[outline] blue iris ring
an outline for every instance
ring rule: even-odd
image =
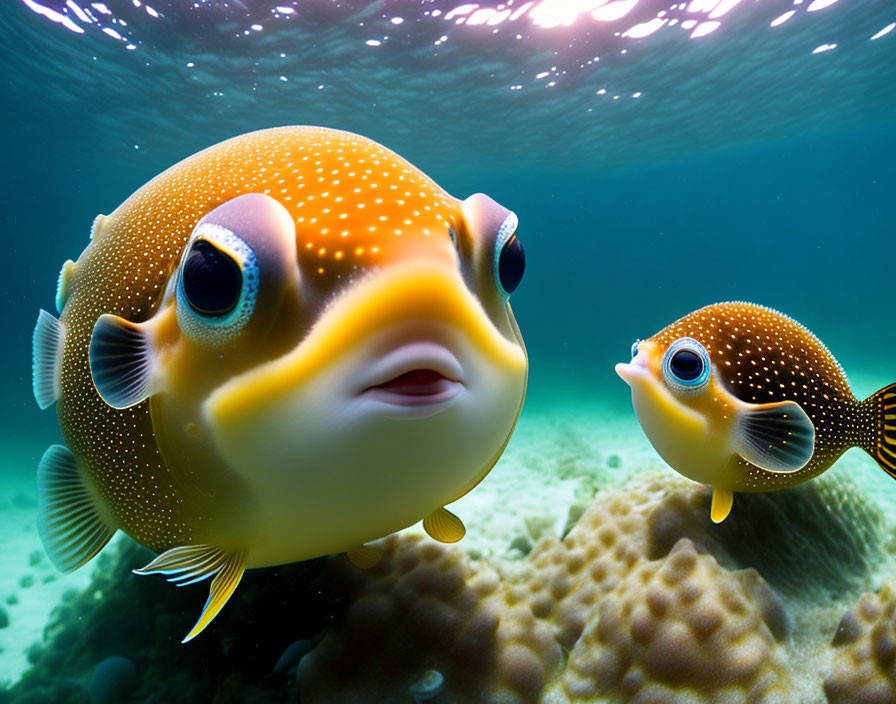
[[[680,395],[695,395],[702,392],[708,383],[711,375],[711,364],[708,351],[702,344],[692,338],[684,337],[677,340],[667,349],[662,362],[662,369],[664,381],[671,390]]]

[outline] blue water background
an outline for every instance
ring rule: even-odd
[[[8,41],[0,53],[5,79],[1,130],[5,265],[2,312],[8,335],[0,356],[7,372],[0,417],[2,444],[33,460],[58,437],[53,411],[38,412],[30,393],[30,332],[40,306],[52,311],[56,278],[63,260],[79,256],[96,213],[108,213],[144,182],[180,159],[227,136],[282,123],[314,123],[360,131],[395,149],[460,198],[482,190],[517,212],[528,259],[527,275],[512,302],[529,349],[532,367],[530,405],[561,397],[608,402],[621,413],[629,413],[626,389],[613,373],[613,363],[626,359],[630,345],[697,307],[720,300],[749,300],[777,308],[800,320],[824,340],[851,374],[885,382],[896,377],[896,315],[894,309],[896,114],[896,32],[871,43],[867,38],[895,17],[885,3],[844,2],[804,20],[791,34],[772,35],[767,22],[790,4],[752,4],[700,49],[685,40],[646,39],[637,48],[641,55],[575,81],[510,104],[506,87],[521,70],[475,41],[454,50],[467,64],[434,58],[422,80],[414,58],[398,49],[378,60],[365,53],[355,76],[334,54],[349,41],[340,35],[290,63],[292,83],[277,81],[280,68],[252,61],[253,52],[269,56],[290,39],[283,32],[254,47],[203,46],[201,36],[184,36],[182,43],[158,33],[132,53],[96,36],[75,36],[37,17],[18,2],[5,3],[0,19]],[[358,93],[331,100],[312,93],[322,76],[355,81]],[[505,85],[464,85],[462,71],[507,73]],[[626,95],[616,116],[593,90],[607,83]],[[222,65],[196,81],[185,77],[184,61],[189,58]],[[837,35],[849,39],[835,51],[814,57],[811,47]],[[0,471],[26,476],[35,471],[29,461],[3,462]],[[544,56],[532,54],[524,68],[528,89]],[[218,88],[238,97],[218,101]]]

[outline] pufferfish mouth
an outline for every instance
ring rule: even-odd
[[[438,343],[430,342],[415,342],[400,346],[375,361],[364,376],[359,396],[392,406],[415,408],[445,405],[454,399],[463,389],[463,371],[459,362],[452,352]]]

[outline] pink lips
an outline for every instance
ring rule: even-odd
[[[461,381],[462,371],[455,357],[444,347],[434,343],[416,342],[401,346],[378,360],[373,366],[368,383],[361,389],[361,394],[375,400],[395,406],[414,407],[437,405],[452,400],[464,387]]]
[[[434,404],[449,400],[455,396],[459,390],[460,384],[456,381],[447,378],[438,372],[430,369],[416,369],[400,375],[382,384],[365,389],[365,393],[369,393],[378,400],[397,405],[413,406]]]

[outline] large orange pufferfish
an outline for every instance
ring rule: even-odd
[[[209,600],[185,641],[202,631],[226,603],[246,568],[272,566],[345,551],[360,566],[378,559],[365,543],[423,520],[425,529],[436,539],[453,542],[464,536],[463,523],[443,507],[480,483],[507,444],[524,401],[527,375],[526,351],[508,302],[525,269],[515,215],[481,193],[458,201],[392,151],[355,134],[314,127],[282,127],[236,137],[189,157],[146,184],[109,215],[96,217],[87,249],[61,270],[56,300],[59,319],[42,310],[34,334],[34,393],[41,408],[56,402],[64,445],[51,445],[39,464],[39,530],[48,554],[59,569],[70,571],[89,561],[119,529],[160,555],[138,573],[161,573],[181,585],[212,577]]]

